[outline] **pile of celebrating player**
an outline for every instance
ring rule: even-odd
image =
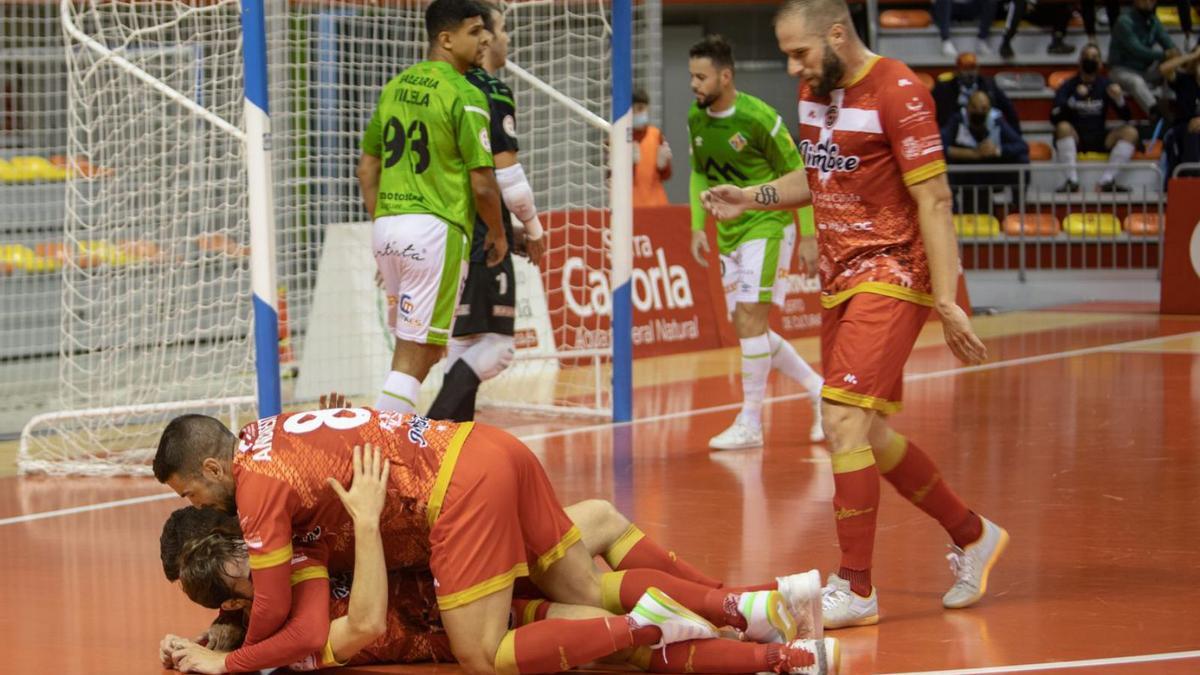
[[[193,601],[222,613],[198,639],[166,635],[159,651],[164,666],[213,674],[278,667],[307,670],[346,664],[456,661],[468,673],[551,673],[600,660],[630,664],[654,672],[745,673],[837,673],[841,647],[822,630],[877,623],[881,614],[870,570],[882,478],[944,527],[952,541],[952,585],[942,598],[945,608],[970,607],[986,593],[989,572],[1009,541],[1006,531],[967,508],[925,452],[889,426],[886,418],[900,409],[904,364],[931,311],[938,313],[950,349],[964,362],[982,362],[987,353],[955,299],[959,270],[942,149],[931,96],[904,63],[869,53],[854,31],[844,0],[787,0],[776,14],[775,31],[791,75],[801,80],[798,149],[783,118],[764,102],[735,88],[733,49],[716,35],[699,42],[688,54],[695,103],[688,115],[695,256],[705,260],[708,216],[713,217],[727,307],[742,350],[743,407],[730,427],[709,442],[716,451],[763,445],[762,407],[768,375],[775,368],[807,388],[813,409],[812,442],[828,439],[835,486],[833,509],[842,558],[823,586],[815,569],[740,588],[710,578],[646,536],[604,500],[561,506],[537,458],[504,430],[472,422],[479,383],[499,374],[513,358],[515,287],[511,251],[521,247],[535,262],[544,250],[544,233],[518,153],[513,93],[492,74],[506,62],[507,38],[502,11],[474,0],[434,0],[425,12],[430,56],[387,83],[362,140],[359,180],[374,227],[373,247],[386,292],[396,345],[390,372],[374,408],[354,407],[334,394],[316,410],[262,418],[235,434],[211,416],[181,415],[164,430],[153,465],[155,476],[193,504],[172,514],[161,535],[163,570]],[[822,284],[821,377],[767,325],[799,237],[800,256]],[[426,418],[414,414],[421,380],[448,347],[446,382]],[[524,225],[515,237],[509,213]]]

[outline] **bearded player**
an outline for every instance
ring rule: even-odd
[[[969,510],[943,479],[928,455],[890,427],[886,418],[901,408],[903,366],[932,307],[938,313],[949,349],[963,362],[976,363],[986,359],[986,349],[955,302],[959,264],[951,214],[951,198],[932,98],[910,69],[901,62],[871,53],[857,36],[844,0],[787,0],[776,14],[775,31],[792,76],[799,78],[800,149],[806,166],[774,181],[751,187],[719,186],[703,194],[704,203],[717,219],[735,218],[747,210],[790,210],[812,201],[818,228],[822,299],[823,421],[831,446],[835,484],[834,509],[842,556],[839,571],[829,576],[823,595],[826,628],[875,624],[879,620],[878,599],[870,577],[881,477],[945,528],[954,543],[949,559],[956,581],[943,598],[945,608],[969,607],[985,595],[989,572],[1008,543],[1008,532]]]

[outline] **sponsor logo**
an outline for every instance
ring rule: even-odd
[[[913,83],[912,81],[906,78],[900,78],[897,83],[899,87],[911,86]]]
[[[726,163],[718,164],[710,157],[703,165],[704,171],[710,182],[723,183],[742,181],[746,181],[748,177],[731,164]]]
[[[920,111],[924,109],[924,104],[918,97],[914,96],[910,100],[906,102],[905,106],[907,110],[914,113]]]
[[[744,149],[748,142],[746,138],[739,132],[738,132],[728,139],[729,144],[735,151],[739,152]]]
[[[799,144],[799,149],[807,167],[825,173],[836,171],[852,172],[857,169],[861,161],[857,155],[840,155],[840,146],[831,139],[824,140],[815,144],[806,139]]]
[[[322,534],[322,530],[320,526],[316,526],[311,530],[298,538],[301,543],[313,543],[319,540]],[[300,562],[305,559],[302,555],[298,561],[295,557],[292,563]]]
[[[399,297],[399,311],[407,317],[415,310],[415,304],[413,301],[412,296],[408,294],[405,294]]]
[[[851,374],[847,374],[842,378],[844,382],[849,384],[854,385],[858,384],[858,379],[855,375]]]
[[[409,418],[408,425],[407,437],[410,442],[424,448],[428,446],[428,442],[425,438],[425,432],[430,428],[430,419],[423,417],[415,415]]]
[[[516,130],[515,121],[512,115],[506,115],[502,122],[502,126],[506,134],[513,137],[516,137]]]
[[[942,147],[940,136],[936,135],[930,135],[922,138],[918,138],[911,136],[905,137],[901,142],[901,153],[904,159],[911,160],[931,153],[940,151]]]
[[[632,298],[635,309],[640,312],[665,309],[675,310],[693,307],[694,301],[687,270],[683,265],[669,265],[664,248],[654,246],[649,236],[635,234],[633,241],[634,259],[649,259],[653,265],[647,268],[635,266],[631,274]],[[568,257],[563,265],[560,280],[564,301],[568,309],[577,316],[582,318],[611,314],[611,289],[608,276],[603,270],[588,269],[581,257]],[[606,249],[608,243],[606,231]]]
[[[696,136],[694,139],[694,145],[695,147],[699,147],[703,146],[703,138],[700,136]]]
[[[865,515],[872,513],[875,509],[872,507],[866,509],[858,510],[860,509],[840,508],[835,511],[835,519],[839,521],[853,517]]]

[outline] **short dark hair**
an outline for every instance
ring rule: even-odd
[[[692,46],[689,51],[689,58],[709,58],[716,68],[723,68],[734,69],[734,60],[732,47],[724,37],[718,34],[710,34]]]
[[[198,508],[189,506],[178,509],[172,513],[164,524],[160,538],[160,557],[167,580],[171,582],[179,581],[180,570],[180,555],[187,544],[215,532],[224,532],[235,538],[242,538],[237,516],[212,508]]]
[[[160,438],[153,464],[154,477],[163,484],[173,475],[194,476],[198,471],[203,460],[210,457],[222,457],[231,452],[236,439],[232,432],[218,420],[209,416],[194,414],[177,416],[165,428]]]
[[[644,88],[639,87],[634,90],[632,96],[632,104],[644,104],[648,105],[650,102],[649,96],[647,92]]]
[[[427,40],[432,43],[440,32],[457,29],[465,21],[473,17],[479,17],[486,22],[490,21],[490,12],[485,6],[476,0],[435,0],[426,8],[425,17],[425,24],[427,35]]]
[[[179,577],[183,590],[192,601],[210,609],[219,609],[223,603],[236,598],[226,578],[225,566],[248,553],[244,540],[225,531],[215,531],[200,538],[188,541],[184,546],[178,559]]]

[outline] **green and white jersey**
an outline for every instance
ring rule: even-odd
[[[469,240],[474,229],[475,205],[469,174],[470,170],[494,166],[489,135],[489,105],[484,94],[448,63],[440,61],[425,61],[408,68],[385,85],[374,113],[362,137],[361,148],[364,153],[383,159],[374,218],[406,214],[432,214],[461,231]]]
[[[754,96],[739,92],[731,108],[720,113],[713,113],[692,103],[688,118],[692,172],[693,214],[693,228],[702,229],[704,220],[698,201],[699,192],[711,185],[729,184],[744,187],[768,182],[803,166],[803,162],[781,117],[772,107]],[[777,239],[782,237],[782,229],[795,221],[797,213],[789,211],[748,211],[735,220],[717,222],[718,247],[721,254],[728,254],[744,242],[753,239]]]

